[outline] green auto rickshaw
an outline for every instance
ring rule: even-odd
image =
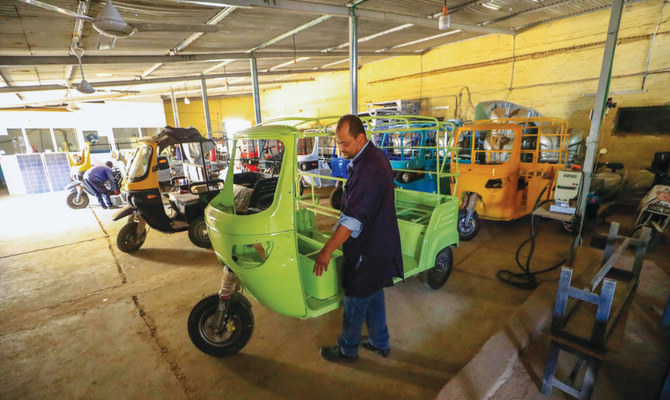
[[[244,140],[260,140],[275,143],[282,153],[274,156],[277,163],[270,173],[260,173],[254,180],[237,180],[231,164],[222,190],[205,209],[205,220],[209,230],[209,236],[217,257],[224,267],[224,277],[220,291],[201,300],[191,311],[188,321],[189,336],[196,347],[207,354],[218,357],[229,356],[241,350],[251,337],[254,323],[250,302],[241,293],[242,289],[264,306],[281,314],[302,319],[317,317],[340,307],[345,296],[340,280],[343,261],[342,251],[334,252],[328,270],[318,277],[312,273],[316,256],[332,233],[331,229],[340,212],[329,206],[327,198],[320,199],[315,190],[300,196],[300,176],[321,177],[298,169],[296,143],[306,137],[332,136],[325,119],[294,118],[268,122],[232,135],[230,149],[237,149],[237,142]],[[460,243],[457,229],[458,199],[450,195],[396,189],[395,202],[401,238],[405,279],[417,274],[431,289],[440,289],[448,279],[453,263],[452,248]],[[449,161],[438,157],[446,152],[435,147],[439,165]],[[238,163],[239,155],[233,154],[231,159]],[[330,176],[322,176],[328,179],[347,180]],[[246,181],[254,184],[235,184]]]

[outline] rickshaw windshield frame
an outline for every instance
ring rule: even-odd
[[[146,179],[150,171],[151,161],[153,154],[153,147],[145,144],[146,145],[140,145],[135,151],[126,171],[126,175],[125,179],[129,182],[137,182]]]

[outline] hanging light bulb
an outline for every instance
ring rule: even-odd
[[[184,83],[185,90],[185,94],[184,103],[188,105],[189,103],[190,105],[190,99],[188,98],[186,84]]]
[[[450,15],[448,15],[448,13],[447,0],[445,0],[443,8],[442,13],[438,20],[438,29],[441,30],[446,30],[450,28]]]

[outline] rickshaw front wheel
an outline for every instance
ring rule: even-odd
[[[211,242],[209,238],[207,227],[203,217],[200,217],[193,221],[189,224],[188,235],[191,242],[195,245],[202,248],[211,248],[212,246]]]
[[[87,194],[82,192],[79,197],[79,200],[77,200],[77,191],[68,193],[66,198],[66,202],[69,207],[73,209],[82,209],[87,207],[89,203],[89,198]]]
[[[476,236],[480,228],[480,221],[477,212],[473,211],[471,219],[468,222],[467,217],[467,210],[461,209],[458,213],[457,229],[458,231],[460,240],[464,241],[468,241]]]
[[[200,350],[206,354],[217,357],[227,357],[240,351],[249,341],[254,329],[254,320],[252,311],[241,300],[242,295],[235,293],[230,301],[227,313],[227,321],[219,332],[216,327],[216,313],[219,303],[219,294],[213,294],[200,301],[192,310],[188,319],[188,333],[193,344]]]
[[[137,222],[130,222],[122,227],[117,235],[117,246],[119,250],[125,253],[132,253],[136,251],[141,247],[144,242],[146,238],[146,228],[144,232],[138,235],[137,230],[139,223]]]
[[[453,261],[453,255],[451,247],[446,247],[437,254],[434,267],[428,270],[423,273],[423,279],[424,285],[431,289],[438,290],[445,284],[449,277],[452,269]]]

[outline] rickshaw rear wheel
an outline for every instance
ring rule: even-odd
[[[466,221],[467,214],[467,210],[461,209],[458,213],[457,229],[458,231],[460,240],[464,241],[468,241],[475,237],[480,229],[480,221],[477,212],[473,210],[471,221]]]
[[[426,287],[436,290],[441,288],[445,284],[449,277],[452,269],[453,261],[453,255],[451,247],[446,247],[437,254],[434,267],[424,272],[422,279]]]
[[[79,197],[79,201],[77,201],[77,192],[70,192],[66,198],[66,202],[69,207],[73,209],[82,209],[87,207],[89,203],[89,196],[85,193],[81,193]]]
[[[219,304],[219,294],[213,294],[201,300],[192,310],[188,319],[188,331],[191,341],[198,349],[206,354],[216,357],[227,357],[239,352],[250,340],[254,327],[254,320],[252,311],[244,304],[242,295],[235,293],[228,306],[228,321],[225,326],[224,332],[217,333],[214,328],[216,311]]]
[[[211,248],[212,246],[211,242],[209,238],[207,227],[203,217],[199,217],[193,221],[189,224],[188,235],[191,242],[195,245],[201,248]]]
[[[338,186],[332,190],[329,199],[331,207],[337,210],[341,210],[343,205],[342,197],[343,193],[343,188],[340,186]]]
[[[117,235],[117,246],[119,250],[125,253],[132,253],[136,251],[141,247],[144,242],[146,238],[146,229],[142,234],[138,235],[137,232],[138,222],[129,222],[120,229]]]

